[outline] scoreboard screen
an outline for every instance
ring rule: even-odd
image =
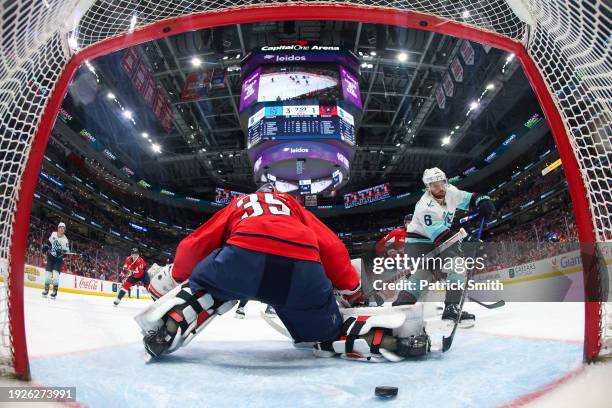
[[[355,192],[344,194],[344,204],[345,208],[349,208],[367,204],[386,199],[390,197],[390,192],[389,183],[384,183],[379,185]]]
[[[244,195],[244,193],[234,191],[222,188],[217,187],[215,190],[215,203],[222,204],[229,204],[234,198],[239,197]]]
[[[339,106],[318,105],[309,105],[287,106],[280,105],[263,107],[248,119],[247,148],[251,148],[262,141],[273,140],[335,139],[344,141],[350,145],[355,145],[355,129],[353,116]]]
[[[247,147],[250,148],[262,141],[269,140],[294,140],[317,139],[335,139],[342,140],[352,145],[355,145],[355,128],[338,117],[326,118],[296,118],[278,117],[276,118],[264,118],[248,129],[248,142]]]

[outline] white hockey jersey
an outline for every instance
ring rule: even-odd
[[[407,243],[422,242],[435,242],[443,237],[449,230],[452,224],[456,209],[468,210],[473,194],[468,192],[463,191],[452,185],[448,185],[445,200],[445,205],[439,204],[427,190],[417,203],[412,220],[407,227]]]
[[[59,258],[63,258],[64,255],[69,252],[69,242],[65,234],[61,237],[57,236],[57,231],[54,231],[51,235],[49,239],[51,246],[50,252],[53,257]]]

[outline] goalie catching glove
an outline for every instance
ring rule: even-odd
[[[150,279],[150,283],[147,289],[155,301],[179,285],[179,283],[174,280],[172,276],[172,268],[173,264],[169,264],[164,266],[153,264],[147,272]]]

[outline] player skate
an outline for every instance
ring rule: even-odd
[[[453,322],[458,318],[459,308],[457,304],[453,303],[454,304],[447,304],[444,309],[442,316],[442,320],[447,320]],[[475,326],[475,315],[472,314],[465,311],[461,311],[461,315],[459,321],[459,327],[464,328],[469,328]]]
[[[243,319],[245,318],[245,314],[244,309],[243,307],[238,307],[235,313],[235,315],[234,317],[238,319]]]
[[[244,319],[245,317],[245,312],[244,308],[245,308],[247,301],[245,300],[241,300],[243,301],[240,301],[236,310],[235,313],[234,317],[238,319]]]
[[[48,296],[49,292],[49,285],[45,285],[44,289],[42,293],[42,296],[46,298]]]
[[[277,316],[276,312],[272,306],[268,305],[267,306],[264,313],[271,317],[275,317]]]

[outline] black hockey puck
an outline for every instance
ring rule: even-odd
[[[382,398],[392,398],[398,395],[398,389],[397,387],[387,386],[377,386],[375,389],[375,395]]]

